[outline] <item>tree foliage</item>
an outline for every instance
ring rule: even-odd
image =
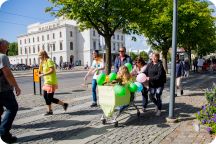
[[[53,6],[46,9],[46,11],[58,17],[64,16],[65,17],[76,21],[81,31],[82,30],[93,28],[102,36],[104,37],[106,46],[106,69],[107,73],[110,73],[111,69],[111,38],[117,29],[125,31],[130,23],[130,22],[135,21],[136,18],[141,14],[141,10],[139,7],[145,8],[144,1],[140,0],[84,0],[49,0],[53,5]]]
[[[148,61],[149,59],[149,58],[148,54],[144,51],[142,51],[141,53],[140,51],[140,56],[144,61]]]
[[[17,42],[13,42],[9,44],[8,55],[11,56],[18,55],[18,46]]]

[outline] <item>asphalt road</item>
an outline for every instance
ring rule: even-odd
[[[61,73],[57,73],[58,80],[59,90],[71,89],[75,89],[79,87],[84,82],[83,79],[86,73],[87,72],[63,72]],[[16,79],[22,91],[22,95],[28,95],[33,94],[33,78],[30,76],[24,76],[22,77],[17,77]],[[39,85],[37,82],[36,86],[37,94],[39,91]],[[89,83],[91,80],[91,76],[89,76],[88,81]]]

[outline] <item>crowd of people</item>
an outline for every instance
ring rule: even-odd
[[[162,108],[162,100],[161,96],[163,92],[164,86],[166,82],[166,73],[161,60],[159,53],[152,53],[151,62],[147,63],[140,57],[135,58],[135,65],[130,73],[124,64],[129,63],[133,65],[131,57],[126,54],[126,48],[122,46],[119,50],[119,54],[116,58],[114,64],[114,72],[117,73],[117,78],[123,82],[128,81],[131,77],[135,77],[141,73],[144,73],[146,77],[146,81],[142,83],[143,87],[142,92],[142,111],[145,112],[147,108],[148,104],[148,97],[155,105],[155,110],[156,116],[160,116]],[[18,110],[18,106],[13,90],[15,90],[16,97],[20,95],[21,91],[9,67],[10,63],[6,53],[8,49],[8,43],[4,40],[0,40],[0,114],[2,119],[0,119],[0,134],[3,141],[9,143],[17,142],[17,138],[10,133],[10,131],[14,119]],[[46,51],[43,50],[39,52],[39,57],[41,62],[39,68],[40,74],[39,76],[44,78],[44,84],[42,89],[44,90],[43,96],[48,109],[45,115],[53,115],[52,103],[58,104],[62,106],[63,110],[66,111],[69,104],[53,97],[58,86],[58,82],[56,74],[56,68],[55,64],[49,57]],[[93,60],[91,66],[88,66],[88,71],[84,79],[85,83],[89,75],[93,73],[92,82],[92,102],[91,107],[98,107],[96,87],[97,89],[97,77],[105,70],[105,65],[103,60],[100,56],[98,50],[94,50],[92,54],[93,56]],[[183,88],[181,84],[181,78],[184,76],[189,76],[189,72],[190,66],[187,66],[187,61],[183,62],[179,60],[179,56],[177,56],[176,61],[176,88],[180,89],[181,96],[183,93]],[[2,114],[4,111],[4,118]],[[132,92],[131,95],[135,95]]]

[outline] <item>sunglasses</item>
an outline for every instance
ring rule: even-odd
[[[121,52],[125,52],[123,51],[118,51]]]

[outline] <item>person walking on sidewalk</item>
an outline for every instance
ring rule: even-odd
[[[176,92],[177,94],[177,89],[181,90],[180,91],[180,95],[183,95],[183,89],[182,82],[182,78],[184,75],[184,66],[183,62],[179,59],[179,55],[176,55]],[[176,96],[178,95],[176,94],[175,94]]]
[[[118,55],[115,59],[114,68],[115,73],[117,73],[120,67],[125,64],[128,63],[130,63],[132,66],[132,61],[131,57],[126,54],[126,48],[125,47],[121,47],[120,49],[119,47],[119,57]]]
[[[15,88],[16,96],[19,96],[21,93],[21,91],[9,67],[10,65],[9,59],[8,58],[6,54],[8,50],[8,46],[9,44],[6,40],[2,40],[1,38],[0,43],[0,100],[1,112],[4,112],[3,107],[7,108],[6,109],[4,113],[4,115],[3,119],[1,114],[0,128],[0,132],[1,138],[4,142],[9,143],[13,143],[17,141],[17,138],[10,133],[11,127],[18,110],[18,104],[16,100],[15,96],[13,92],[13,88],[14,90]]]
[[[147,66],[147,65],[143,59],[142,57],[137,57],[135,61],[135,65],[131,73],[132,76],[137,76],[139,74],[144,72]],[[148,101],[148,91],[147,84],[145,83],[143,83],[143,90],[141,91],[142,93],[142,103],[143,109],[142,107],[143,112],[145,112],[147,107]]]
[[[156,114],[156,116],[160,116],[162,108],[162,101],[161,96],[164,88],[164,84],[166,81],[166,73],[163,66],[161,61],[159,61],[159,53],[153,53],[152,55],[152,59],[151,63],[148,64],[146,70],[143,72],[146,74],[147,78],[146,78],[149,82],[149,92],[150,92],[149,96],[151,100],[156,106],[155,110]],[[155,97],[156,95],[156,99]]]
[[[96,81],[99,74],[103,71],[105,67],[104,68],[104,63],[103,59],[99,56],[99,52],[98,50],[94,50],[92,54],[93,56],[93,60],[91,68],[90,68],[85,77],[84,80],[86,83],[87,78],[91,72],[92,73],[95,75],[93,75],[92,84],[92,97],[93,101],[91,105],[91,107],[96,107],[97,105],[97,95],[96,93],[97,81]]]
[[[47,115],[52,115],[53,113],[52,107],[52,103],[58,104],[63,106],[63,109],[66,111],[68,107],[68,103],[65,103],[58,99],[54,98],[54,94],[56,89],[58,88],[57,81],[56,71],[55,64],[49,57],[46,51],[43,50],[39,52],[39,57],[41,61],[39,69],[40,73],[41,73],[40,76],[44,78],[44,84],[42,89],[44,90],[44,94],[43,94],[47,107],[48,105],[48,111],[44,114]]]

